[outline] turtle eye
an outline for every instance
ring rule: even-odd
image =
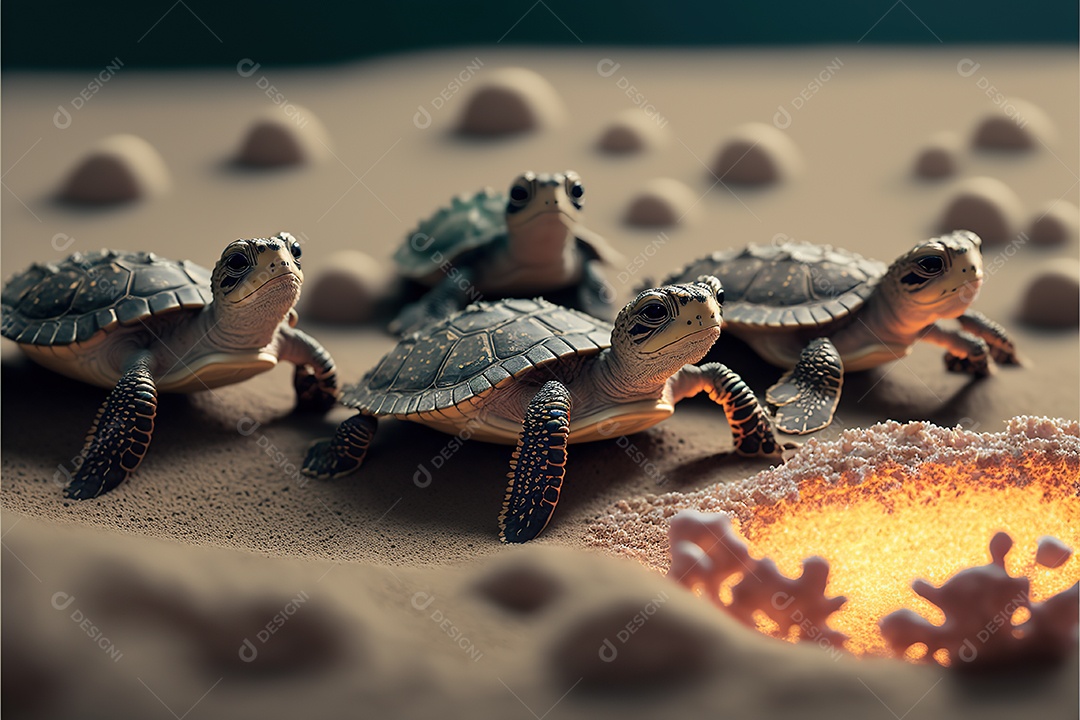
[[[715,295],[715,298],[718,304],[722,307],[724,303],[725,297],[725,292],[722,286],[720,289],[718,289]]]
[[[510,197],[513,202],[517,204],[525,204],[530,198],[531,194],[530,187],[523,185],[514,185],[510,191]]]
[[[583,184],[579,181],[568,182],[567,192],[569,196],[575,200],[580,200],[584,194],[584,189]]]
[[[940,273],[944,268],[944,262],[942,258],[938,256],[928,256],[918,260],[917,263],[921,270],[932,275]]]
[[[299,242],[294,240],[290,244],[289,248],[291,253],[294,258],[299,259],[302,254],[302,250]]]
[[[652,302],[643,306],[639,313],[644,319],[651,322],[661,322],[667,319],[668,315],[668,311],[664,304],[657,302]]]
[[[245,254],[241,252],[235,252],[226,257],[225,264],[228,269],[234,272],[242,272],[250,267],[250,262]]]

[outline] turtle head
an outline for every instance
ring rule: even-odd
[[[211,281],[215,303],[220,309],[229,308],[248,312],[246,308],[259,308],[258,315],[275,316],[274,326],[280,323],[299,298],[303,277],[300,263],[301,245],[291,234],[283,232],[271,238],[239,239],[229,244],[223,252],[213,271]]]
[[[700,361],[720,336],[722,320],[723,288],[719,280],[712,276],[702,276],[692,283],[667,285],[642,291],[618,315],[612,333],[612,351],[631,388],[645,381],[661,385],[685,365]]]
[[[553,255],[560,256],[570,236],[570,232],[579,224],[584,194],[584,187],[578,174],[572,171],[560,173],[538,175],[530,171],[524,173],[516,178],[509,189],[506,216],[511,253],[524,262],[541,261]]]
[[[963,314],[977,297],[984,277],[980,238],[971,231],[958,231],[922,242],[892,264],[887,274],[894,294],[894,304],[899,315],[909,308],[913,315],[924,315],[934,318],[955,318]]]

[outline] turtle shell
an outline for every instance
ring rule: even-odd
[[[40,345],[66,345],[87,340],[99,332],[110,330],[119,325],[132,325],[156,316],[203,307],[212,301],[209,270],[188,261],[173,261],[144,252],[136,253],[102,250],[85,254],[77,252],[58,264],[36,264],[11,278],[3,288],[0,334],[21,344]]]
[[[395,253],[394,259],[403,275],[413,278],[421,278],[437,270],[444,260],[451,260],[470,250],[496,242],[506,236],[507,228],[505,217],[507,197],[486,187],[472,196],[462,195],[453,198],[449,206],[441,208],[431,217],[423,221],[409,233],[405,240]]]
[[[611,325],[583,313],[541,300],[509,299],[495,302],[480,302],[405,338],[356,384],[344,389],[340,402],[371,414],[404,417],[458,406],[502,384],[545,366],[576,356],[594,355],[610,345]]]
[[[887,270],[887,265],[849,251],[829,246],[790,242],[778,245],[751,245],[743,249],[719,252],[693,262],[663,283],[691,282],[701,275],[714,275],[721,280],[726,294],[723,308],[725,325],[785,327],[816,327],[845,317],[861,308]]]

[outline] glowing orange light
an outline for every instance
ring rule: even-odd
[[[1080,547],[1080,479],[1075,468],[1042,455],[1018,455],[1013,463],[924,464],[915,475],[908,467],[883,467],[858,484],[805,481],[799,487],[799,499],[755,506],[734,528],[747,543],[754,557],[770,556],[785,575],[798,577],[803,559],[814,554],[825,558],[831,566],[826,594],[847,596],[847,603],[829,619],[830,627],[850,636],[844,647],[856,654],[888,655],[877,622],[894,610],[907,606],[938,625],[945,619],[938,608],[910,590],[912,581],[919,578],[939,586],[962,569],[989,563],[987,543],[997,530],[1007,532],[1016,542],[1005,563],[1009,574],[1031,579],[1031,601],[1039,602],[1080,580],[1080,553],[1074,553],[1066,563],[1052,570],[1035,564],[1034,557],[1039,537],[1050,534],[1074,549]],[[910,648],[905,658],[914,661],[926,653],[926,646]],[[1027,616],[1020,612],[1012,621],[1021,622]]]

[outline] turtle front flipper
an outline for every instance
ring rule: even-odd
[[[768,391],[766,397],[767,401],[776,408],[774,419],[777,428],[787,433],[804,434],[819,430],[831,424],[839,400],[843,381],[843,365],[841,357],[832,342],[826,338],[816,338],[803,349],[794,368],[785,373]]]
[[[319,441],[311,445],[304,460],[302,471],[305,475],[318,478],[334,478],[343,476],[359,468],[363,462],[378,425],[377,418],[368,415],[358,414],[340,423],[332,438]]]
[[[291,327],[282,329],[284,340],[280,354],[280,359],[295,364],[294,383],[297,398],[296,409],[300,411],[311,411],[324,413],[334,406],[337,400],[338,392],[335,363],[327,351],[313,338],[300,330]]]
[[[157,408],[157,391],[151,371],[151,354],[141,352],[133,361],[100,408],[88,434],[82,453],[83,462],[64,492],[65,497],[80,500],[94,498],[116,487],[135,471],[144,457],[151,439]]]
[[[946,348],[944,359],[947,371],[971,375],[977,378],[984,378],[992,374],[989,362],[990,349],[986,341],[969,332],[963,331],[956,332],[945,330],[935,325],[931,325],[924,332],[924,340]]]
[[[674,403],[705,390],[713,402],[721,406],[729,423],[736,452],[741,455],[782,458],[783,450],[798,447],[793,443],[782,443],[776,438],[772,423],[749,388],[739,375],[721,363],[708,363],[700,366],[688,365],[679,370],[671,379]]]
[[[558,502],[565,471],[566,449],[569,434],[571,399],[568,389],[558,381],[548,381],[533,398],[527,409],[522,431],[510,463],[509,482],[499,518],[500,538],[503,542],[520,543],[533,539],[544,529],[550,520]]]
[[[982,339],[987,343],[991,356],[995,362],[1007,365],[1019,365],[1023,364],[1016,351],[1015,345],[1002,326],[978,311],[969,311],[960,316],[958,320],[962,328],[967,332]]]

